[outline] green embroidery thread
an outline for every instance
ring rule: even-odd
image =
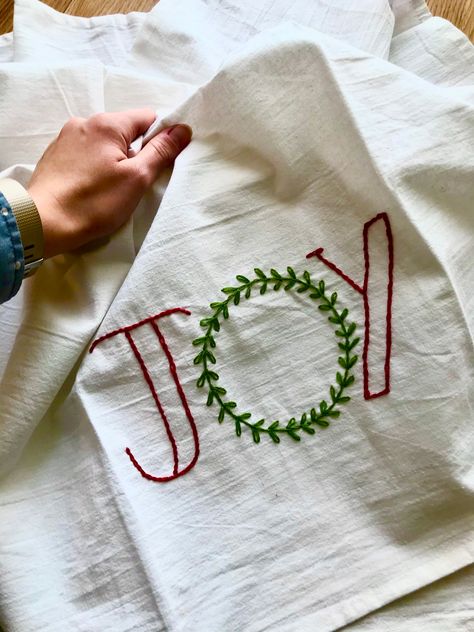
[[[316,285],[311,281],[310,274],[306,270],[300,278],[290,266],[285,277],[272,268],[268,277],[260,268],[254,268],[256,277],[251,280],[242,275],[236,275],[239,287],[225,287],[221,291],[228,296],[224,301],[210,303],[213,315],[201,320],[200,324],[205,330],[205,335],[193,340],[193,345],[203,347],[194,360],[195,365],[201,364],[203,369],[197,383],[198,388],[208,387],[207,407],[215,403],[219,406],[218,422],[222,423],[227,416],[234,421],[237,436],[241,436],[243,426],[251,431],[254,442],[259,444],[262,432],[268,434],[275,444],[280,442],[280,434],[286,434],[296,441],[301,439],[298,433],[302,431],[313,436],[315,432],[315,425],[321,428],[329,427],[330,419],[339,417],[340,411],[336,406],[349,402],[351,398],[344,394],[346,388],[354,384],[355,378],[351,371],[359,356],[350,354],[359,342],[359,338],[354,338],[356,324],[346,322],[349,312],[346,307],[340,312],[336,309],[337,293],[326,296],[324,279]],[[281,425],[279,420],[274,421],[268,426],[263,418],[254,423],[250,421],[252,416],[250,412],[238,413],[236,402],[223,400],[227,392],[225,388],[218,385],[219,375],[210,368],[209,364],[216,365],[216,358],[212,350],[217,347],[214,334],[220,331],[220,318],[228,319],[231,305],[239,305],[242,297],[249,300],[253,289],[258,289],[262,296],[271,286],[275,292],[283,288],[287,291],[295,287],[297,293],[309,292],[309,298],[319,302],[319,310],[330,313],[327,319],[336,326],[335,334],[339,340],[338,345],[343,354],[338,357],[338,362],[343,371],[336,374],[336,385],[331,385],[329,391],[330,404],[324,400],[307,412],[303,412],[298,422],[294,416],[285,424]]]

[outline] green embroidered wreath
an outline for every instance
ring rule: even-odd
[[[360,339],[354,337],[356,323],[347,323],[348,310],[344,308],[340,313],[336,308],[337,292],[328,297],[325,292],[325,284],[322,279],[316,286],[312,283],[309,272],[305,271],[300,279],[292,268],[287,267],[287,276],[281,275],[277,270],[271,269],[269,277],[261,269],[255,268],[256,277],[251,280],[239,274],[236,278],[240,285],[236,287],[226,287],[221,291],[228,296],[224,301],[211,303],[212,316],[201,320],[200,324],[205,330],[205,334],[193,341],[193,345],[203,347],[194,359],[194,364],[202,366],[202,372],[197,382],[198,388],[208,387],[207,406],[217,404],[219,408],[218,420],[221,424],[227,416],[234,421],[237,436],[241,436],[243,426],[251,430],[254,443],[259,443],[261,434],[266,432],[275,443],[280,443],[280,434],[286,434],[296,441],[300,440],[299,432],[303,431],[311,435],[315,433],[314,425],[324,428],[328,426],[331,418],[339,417],[340,413],[338,406],[350,402],[350,397],[344,394],[346,388],[352,385],[355,379],[351,371],[358,359],[358,355],[350,355]],[[338,363],[343,370],[336,373],[336,385],[331,385],[329,391],[330,403],[323,399],[319,405],[304,412],[298,420],[294,417],[282,425],[278,419],[267,425],[264,418],[252,423],[250,412],[239,413],[236,402],[223,399],[227,393],[225,388],[218,385],[219,375],[209,367],[216,364],[216,358],[212,350],[216,348],[215,333],[220,331],[220,318],[228,319],[231,305],[238,305],[242,297],[249,299],[253,290],[257,288],[262,296],[270,286],[276,291],[282,288],[288,290],[295,288],[298,293],[309,292],[309,298],[319,303],[319,310],[329,313],[328,320],[335,325],[335,334],[338,338],[338,346],[343,353],[338,358]]]

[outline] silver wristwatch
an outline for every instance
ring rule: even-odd
[[[22,185],[12,179],[0,179],[0,190],[10,206],[17,222],[23,247],[24,255],[24,278],[30,276],[35,273],[43,261],[44,246],[42,225],[40,215],[34,202]]]

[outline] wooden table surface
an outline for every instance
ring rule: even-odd
[[[86,17],[111,13],[125,13],[131,11],[148,11],[155,5],[157,0],[103,0],[99,2],[95,0],[43,0],[47,4],[60,11],[73,15],[86,16]],[[470,39],[474,42],[474,0],[427,0],[428,5],[433,13],[452,21],[455,25],[466,33]],[[0,0],[0,33],[4,33],[12,30],[13,12],[13,0]]]

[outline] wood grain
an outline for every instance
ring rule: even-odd
[[[114,13],[127,13],[131,11],[150,11],[157,2],[157,0],[102,0],[99,2],[96,0],[41,0],[46,4],[57,10],[70,15],[89,17]],[[11,31],[13,26],[13,8],[14,0],[0,0],[0,34]]]
[[[433,14],[443,17],[451,21],[461,30],[474,42],[474,0],[428,0],[427,4]]]
[[[87,17],[112,13],[124,13],[132,11],[148,11],[156,4],[156,0],[103,0],[99,2],[95,0],[43,0],[49,5],[58,10],[71,15],[78,15]],[[459,28],[474,42],[474,0],[426,0],[433,14],[443,17],[451,21]],[[13,17],[13,0],[0,0],[0,33],[12,31]]]

